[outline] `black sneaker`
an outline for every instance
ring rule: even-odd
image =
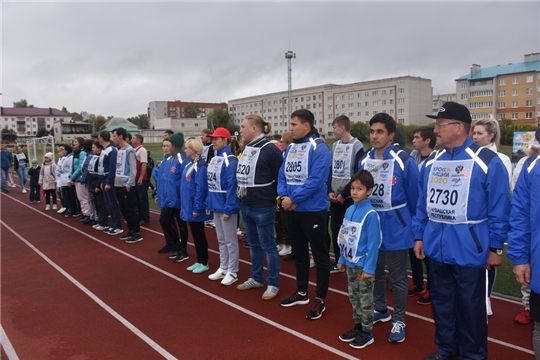
[[[245,248],[249,248],[248,249],[250,248],[249,243],[245,242],[247,243],[243,244],[244,249]]]
[[[290,253],[290,254],[284,257],[283,260],[286,261],[294,261],[295,259],[295,257],[293,253]]]
[[[308,312],[306,316],[307,319],[315,320],[320,318],[325,310],[325,305],[323,301],[319,299],[316,298],[311,308]]]
[[[417,304],[424,305],[430,305],[432,302],[431,298],[430,293],[427,289],[422,297],[421,297],[417,300]]]
[[[166,245],[164,247],[158,250],[159,255],[160,254],[164,254],[169,253],[174,251],[174,248],[170,247],[172,246]]]
[[[133,235],[133,234],[130,230],[128,233],[122,236],[121,235],[119,239],[124,241],[130,239]]]
[[[189,255],[186,253],[180,253],[172,260],[176,263],[182,262],[189,259]]]
[[[69,211],[68,211],[63,215],[67,218],[68,218],[72,217],[72,213]]]
[[[424,360],[459,360],[459,356],[445,356],[436,352],[427,356]]]
[[[350,342],[352,341],[359,335],[360,331],[355,327],[353,327],[353,328],[343,334],[339,336],[339,339],[344,342]]]
[[[330,267],[330,273],[337,273],[345,271],[346,270],[339,270],[337,266],[337,262],[333,262]]]
[[[175,251],[171,253],[167,256],[169,259],[173,259],[177,256],[181,254],[180,251]]]
[[[140,233],[133,233],[131,237],[130,238],[126,240],[126,243],[130,244],[139,242],[143,240],[143,238]]]
[[[307,292],[305,295],[301,295],[297,292],[296,292],[289,297],[284,299],[280,300],[280,305],[284,307],[290,307],[295,305],[299,305],[308,304],[309,302],[309,298],[307,294]]]
[[[352,348],[357,349],[361,349],[366,347],[374,342],[374,338],[373,337],[372,332],[368,333],[363,332],[359,332],[358,336],[353,339],[349,344]]]
[[[408,290],[408,296],[421,295],[422,295],[425,293],[425,289],[422,287],[417,286],[413,284],[413,285],[410,286]]]

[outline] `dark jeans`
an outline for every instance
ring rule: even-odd
[[[39,184],[35,185],[30,185],[29,201],[40,201],[40,190],[41,188]]]
[[[135,186],[137,197],[137,201],[138,217],[140,221],[149,222],[150,220],[149,210],[148,191],[148,180],[143,180],[141,186]]]
[[[197,256],[197,262],[201,264],[208,265],[208,244],[207,239],[205,233],[205,229],[204,222],[188,222],[190,228],[196,250]]]
[[[140,233],[140,227],[137,213],[136,208],[136,197],[135,188],[130,188],[129,192],[126,187],[115,187],[115,189],[120,210],[125,220],[126,220],[129,231],[133,233]]]
[[[311,244],[311,249],[316,266],[317,281],[316,290],[316,296],[321,299],[325,298],[329,287],[330,269],[330,261],[327,235],[328,237],[327,210],[315,212],[295,212],[287,211],[285,212],[293,253],[295,254],[297,278],[297,290],[301,292],[307,292],[309,283],[309,269],[310,271],[309,249],[308,245]]]
[[[56,204],[57,200],[56,193],[56,189],[53,189],[49,190],[45,190],[45,202],[48,206],[50,203],[50,198],[52,195],[52,204]]]
[[[421,260],[417,258],[412,248],[409,251],[409,257],[411,268],[413,284],[418,287],[423,287],[424,283],[423,272],[423,262],[426,267],[426,274],[428,274],[428,279],[426,287],[426,290],[430,291],[429,272],[429,262],[427,256],[425,259]]]
[[[69,205],[69,206],[68,210],[72,213],[70,214],[76,214],[80,213],[80,209],[79,209],[76,191],[74,183],[71,187],[67,186],[65,188],[65,192],[66,192]]]
[[[104,190],[100,190],[99,192],[89,191],[89,195],[93,198],[96,209],[98,219],[97,219],[100,226],[108,226],[108,219],[109,213],[107,208],[104,194]]]
[[[159,222],[162,228],[166,243],[166,244],[175,249],[175,251],[180,249],[180,243],[178,230],[177,225],[175,220],[178,216],[180,209],[176,208],[165,207],[161,210]]]
[[[351,198],[347,198],[342,206],[336,203],[330,203],[330,224],[332,235],[331,235],[335,260],[336,264],[340,257],[340,252],[338,244],[338,237],[340,229],[344,219],[346,210],[350,206],[354,203]]]
[[[114,187],[112,187],[108,190],[103,189],[104,198],[106,207],[108,212],[111,217],[111,227],[115,228],[122,229],[120,209],[116,194]],[[103,188],[105,188],[105,184],[103,184]]]

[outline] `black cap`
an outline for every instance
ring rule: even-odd
[[[455,102],[445,102],[439,110],[438,115],[426,115],[427,117],[435,119],[442,118],[447,119],[451,119],[461,121],[466,123],[471,124],[472,121],[470,113],[467,107],[463,105],[459,104]]]

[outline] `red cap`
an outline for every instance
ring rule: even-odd
[[[215,131],[211,134],[206,136],[213,138],[221,137],[226,139],[231,140],[231,136],[229,131],[225,128],[221,127],[219,127],[215,129]]]

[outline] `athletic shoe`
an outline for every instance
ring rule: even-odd
[[[294,261],[295,259],[295,257],[293,253],[291,252],[289,255],[285,256],[283,260],[286,261]]]
[[[516,323],[526,325],[524,324],[529,324],[531,320],[530,317],[530,310],[526,309],[525,310],[516,316],[515,321]]]
[[[202,273],[209,270],[209,265],[199,264],[196,268],[191,271],[196,274],[201,273]]]
[[[186,253],[181,253],[179,252],[175,258],[172,260],[176,263],[179,263],[189,259],[189,255]]]
[[[430,305],[432,302],[429,290],[426,290],[423,296],[421,297],[417,300],[417,304],[424,305]]]
[[[29,205],[30,204],[34,203],[34,201],[29,201]]]
[[[352,340],[349,345],[353,348],[356,349],[361,349],[366,347],[374,342],[374,340],[372,332],[369,333],[359,332],[359,335]]]
[[[312,268],[316,266],[316,264],[313,258],[314,257],[310,257],[310,263],[309,261],[310,267],[311,268]]]
[[[158,250],[158,254],[164,254],[169,253],[174,251],[174,248],[170,246],[168,244],[166,245],[162,248]]]
[[[424,360],[458,360],[461,358],[458,356],[445,356],[436,352],[427,356]]]
[[[188,272],[189,271],[192,271],[200,265],[203,265],[197,262],[192,265],[187,267]]]
[[[72,217],[72,213],[68,210],[69,211],[66,211],[64,216],[67,218],[68,218]]]
[[[51,206],[50,205],[46,205],[45,210],[46,211],[50,211],[51,210]]]
[[[282,256],[286,256],[292,253],[292,249],[290,245],[283,245],[280,251],[279,250],[279,255]]]
[[[175,252],[170,253],[167,257],[172,260],[178,255],[181,253],[179,251],[175,251]]]
[[[339,336],[339,339],[344,342],[350,342],[354,340],[360,333],[360,331],[355,327],[344,333]]]
[[[409,287],[408,292],[408,296],[421,295],[423,295],[424,294],[426,290],[422,287],[419,287],[413,284]]]
[[[40,203],[40,200],[36,200],[38,201],[33,201],[38,204]]]
[[[123,229],[117,228],[112,228],[112,227],[105,231],[105,233],[112,236],[113,235],[117,235],[123,233]]]
[[[250,248],[249,243],[245,242],[247,243],[243,244],[243,247],[249,249]]]
[[[308,304],[310,300],[307,294],[303,295],[302,295],[297,292],[296,292],[287,298],[283,299],[280,301],[280,305],[284,307],[290,307],[296,305],[301,305]]]
[[[380,312],[376,309],[374,309],[374,315],[373,322],[374,324],[378,322],[387,322],[391,320],[391,315],[388,309],[387,308],[385,312]]]
[[[55,210],[57,210],[57,204],[56,203],[52,205],[52,209]]]
[[[227,271],[222,269],[218,268],[216,272],[208,276],[208,279],[213,280],[219,280],[225,278],[226,274],[227,276]]]
[[[266,290],[263,294],[262,296],[262,300],[271,300],[275,298],[279,292],[279,288],[275,286],[269,285]]]
[[[277,244],[277,247],[278,253],[281,251],[284,245],[282,244]]]
[[[13,183],[9,185],[9,187],[14,188],[17,186]]]
[[[206,221],[205,222],[205,226],[213,228],[215,228],[215,225],[213,220],[208,220]]]
[[[400,343],[404,341],[405,339],[405,324],[401,321],[394,320],[392,323],[392,327],[390,335],[388,340],[391,342],[395,342]]]
[[[67,210],[67,209],[63,207],[61,208],[57,211],[57,213],[62,214],[66,212]]]
[[[9,190],[5,189],[0,190],[4,193],[9,193]]]
[[[95,228],[96,230],[100,231],[107,230],[108,228],[107,226],[103,226],[98,224]]]
[[[264,286],[264,284],[258,282],[251,278],[247,278],[249,279],[243,283],[239,285],[238,285],[236,289],[241,291],[248,290],[256,288],[260,288]]]
[[[133,233],[134,232],[128,231],[128,233],[122,236],[121,235],[119,239],[121,240],[125,240],[123,241],[130,239],[132,237]]]
[[[73,212],[72,217],[77,218],[84,216],[82,214],[77,212],[78,213],[74,213]]]
[[[325,310],[325,305],[323,301],[317,298],[316,298],[313,303],[311,308],[308,312],[306,316],[307,319],[315,320],[320,318]]]
[[[335,273],[344,272],[345,270],[346,269],[340,270],[337,266],[337,262],[333,262],[330,267],[330,273]]]
[[[140,222],[139,220],[139,225],[144,225],[150,223],[149,219],[148,221],[146,220],[141,220]]]
[[[82,216],[76,219],[76,220],[82,223],[83,222],[84,222],[90,219],[89,216]]]
[[[238,236],[242,235],[242,230],[241,232],[240,228],[237,228],[237,234]]]
[[[27,190],[26,189],[22,189],[22,193],[27,193]]]
[[[492,310],[490,298],[488,297],[486,300],[486,306],[487,314],[488,316],[492,316],[493,315],[493,311]]]
[[[222,279],[221,284],[225,286],[231,285],[237,281],[238,280],[237,273],[227,272],[226,276]]]
[[[143,238],[140,233],[134,233],[127,241],[126,239],[126,243],[130,244],[139,242],[143,240]]]

